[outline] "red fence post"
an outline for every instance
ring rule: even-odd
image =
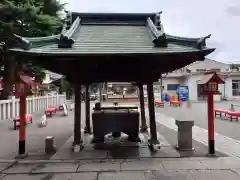
[[[24,155],[25,153],[25,143],[26,125],[26,97],[27,96],[23,95],[21,96],[20,97],[20,120],[19,137],[19,155]]]
[[[214,97],[212,93],[209,93],[208,96],[208,142],[209,154],[215,154],[215,150],[214,133],[214,100],[213,96]]]

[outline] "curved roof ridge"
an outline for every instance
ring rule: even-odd
[[[31,45],[30,44],[30,48],[32,48],[40,46],[44,46],[50,44],[56,43],[57,42],[59,37],[60,37],[60,34],[56,35],[55,35],[43,37],[32,37],[26,38],[25,36],[25,39],[29,41]]]
[[[59,40],[57,39],[61,36],[58,34],[59,35],[54,35],[42,37],[23,37],[16,34],[13,34],[9,41],[4,44],[5,45],[10,47],[7,48],[19,48],[25,50],[30,50],[32,48],[36,47],[43,46],[55,43]]]
[[[178,36],[174,36],[167,34],[166,36],[169,42],[183,45],[188,46],[192,46],[198,49],[202,49],[206,48],[206,39],[210,38],[211,36],[211,34],[208,35],[203,37],[197,38],[191,38]]]

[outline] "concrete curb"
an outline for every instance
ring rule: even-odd
[[[74,163],[82,161],[102,162],[109,161],[121,161],[119,160],[126,161],[139,161],[150,160],[150,159],[154,161],[195,161],[210,160],[214,161],[223,160],[234,160],[232,161],[236,160],[236,158],[230,157],[192,157],[181,158],[183,157],[171,158],[156,158],[158,157],[151,158],[145,157],[147,158],[142,157],[144,158],[138,158],[120,159],[110,159],[112,158],[104,159],[95,159],[97,158],[89,159],[85,159],[67,160],[58,159],[50,160],[0,160],[0,163],[10,163],[8,164],[20,163],[24,164],[25,163],[33,164],[50,163]]]

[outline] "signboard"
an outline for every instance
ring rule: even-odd
[[[188,101],[189,99],[189,90],[188,86],[178,86],[177,90],[177,94],[180,101]]]

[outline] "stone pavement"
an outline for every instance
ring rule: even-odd
[[[40,160],[4,161],[0,162],[0,179],[3,180],[77,180],[86,180],[227,180],[240,180],[240,159],[236,158],[227,158],[152,158],[130,159],[123,159],[87,160],[78,161],[74,160]]]
[[[240,157],[240,141],[236,140],[215,132],[215,146],[216,150],[229,156],[238,157]],[[206,129],[198,127],[199,126],[194,126],[193,129],[193,139],[207,146],[208,146],[208,132]],[[171,129],[176,130],[177,130],[177,126],[175,124],[175,119],[158,112],[156,114],[156,121],[161,124]],[[189,118],[187,113],[184,112],[184,109],[182,109],[182,114],[181,118],[186,119],[188,119]]]
[[[161,150],[156,152],[151,152],[148,146],[148,141],[149,137],[148,133],[140,133],[139,137],[140,137],[141,142],[129,142],[127,139],[127,135],[123,133],[122,134],[120,139],[112,139],[111,134],[105,137],[105,143],[99,143],[95,145],[91,143],[93,136],[88,134],[84,134],[82,129],[82,133],[84,148],[82,151],[77,153],[72,151],[73,137],[69,138],[66,142],[51,158],[51,160],[59,159],[63,160],[67,160],[72,159],[72,160],[91,159],[107,159],[116,158],[120,159],[131,158],[140,158],[144,157],[145,158],[156,157],[160,158],[165,157],[180,157],[180,156],[176,149],[170,145],[164,137],[159,133],[157,133],[158,138],[161,143]]]

